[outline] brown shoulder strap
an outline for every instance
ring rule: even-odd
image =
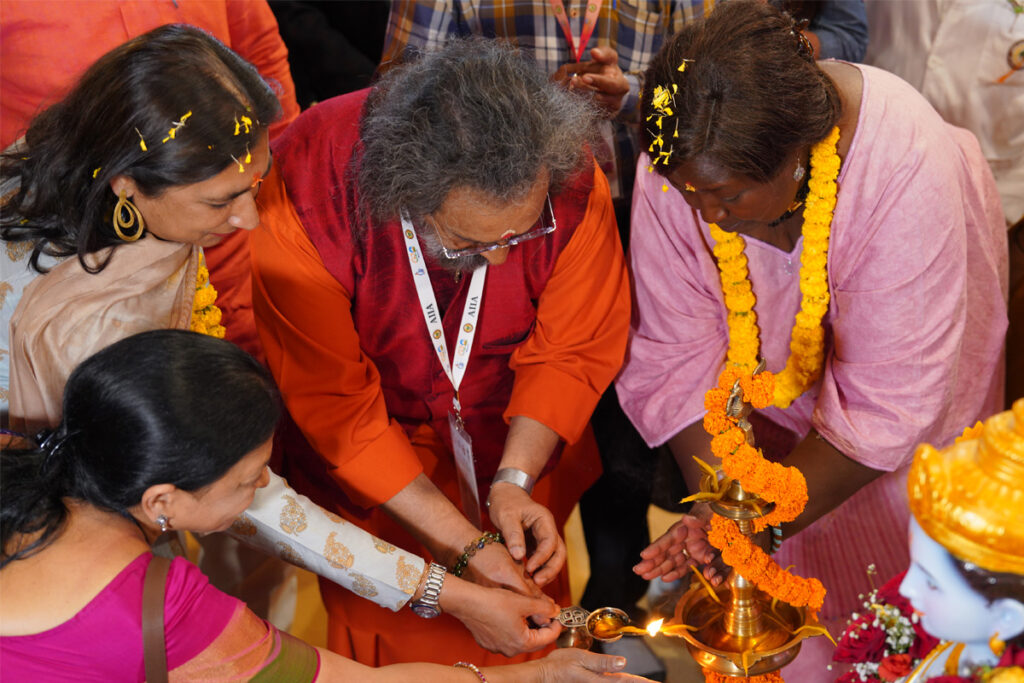
[[[164,622],[164,602],[167,576],[170,564],[170,559],[154,555],[147,569],[144,581],[142,608],[142,622],[146,683],[164,683],[168,682]]]

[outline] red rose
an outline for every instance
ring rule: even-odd
[[[997,665],[1001,667],[1018,666],[1024,666],[1024,649],[1018,647],[1013,645],[1011,645],[1006,648]]]
[[[874,619],[874,615],[863,615],[847,627],[836,648],[833,655],[833,660],[839,662],[851,662],[855,663],[880,662],[884,654],[886,643],[886,635],[882,629],[870,626],[866,629],[861,628],[864,624],[869,624]]]
[[[879,666],[878,673],[879,677],[887,681],[894,681],[910,673],[912,669],[912,658],[908,653],[890,655],[883,658]]]
[[[919,621],[913,624],[913,629],[917,638],[912,642],[908,652],[912,658],[918,660],[922,659],[938,645],[940,641],[927,632]]]

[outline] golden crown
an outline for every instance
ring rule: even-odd
[[[1021,523],[1021,511],[1024,507],[1024,398],[1015,402],[1011,410],[997,414],[986,420],[980,438],[961,440],[940,451],[926,444],[918,448],[908,475],[908,489],[911,511],[925,532],[959,558],[991,571],[1024,574],[1024,527]]]

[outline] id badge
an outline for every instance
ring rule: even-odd
[[[450,411],[448,418],[452,441],[456,467],[458,472],[460,493],[463,510],[468,520],[477,528],[481,528],[481,517],[471,437],[465,430],[462,420],[454,411]]]

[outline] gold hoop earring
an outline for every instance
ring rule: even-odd
[[[118,200],[114,207],[112,224],[115,232],[119,238],[126,242],[134,242],[142,236],[144,229],[144,220],[139,210],[126,196],[126,189],[121,189]],[[127,234],[123,230],[132,228],[137,222],[137,228],[133,234]],[[123,218],[123,211],[127,211],[128,219]]]
[[[991,650],[996,657],[1001,657],[1006,648],[1006,642],[998,638],[998,631],[989,639],[989,646]]]

